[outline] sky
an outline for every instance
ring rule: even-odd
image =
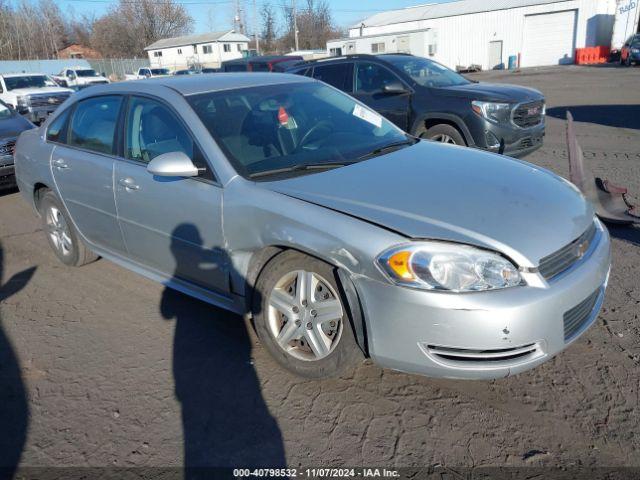
[[[327,0],[331,7],[336,25],[343,28],[347,27],[377,12],[428,3],[439,3],[445,0],[362,0],[358,2],[341,0]],[[194,19],[194,33],[202,33],[210,31],[217,31],[233,28],[233,16],[234,0],[176,0],[177,3],[183,4]],[[64,12],[70,10],[78,15],[88,14],[98,16],[106,11],[116,0],[54,0]],[[281,5],[290,4],[291,0],[256,0],[258,11],[263,3],[271,3],[277,10],[281,10]],[[252,31],[252,0],[244,0],[248,8],[247,17],[249,31]],[[305,4],[306,0],[297,0],[298,7]]]

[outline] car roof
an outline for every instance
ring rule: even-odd
[[[355,60],[360,59],[385,61],[388,57],[411,56],[411,54],[401,53],[390,53],[386,54],[375,55],[367,54],[352,54],[311,60],[300,62],[293,66],[292,66],[290,70],[318,65],[340,61]]]
[[[121,93],[121,92],[140,93],[148,92],[150,86],[160,86],[169,88],[176,91],[184,96],[219,91],[261,86],[312,82],[316,80],[297,75],[282,73],[259,73],[236,72],[232,73],[220,73],[216,75],[184,75],[165,77],[160,77],[127,82],[116,82],[106,85],[92,86],[91,88],[82,90],[76,95],[81,96],[92,96],[96,94]]]
[[[47,76],[47,74],[34,72],[25,72],[19,73],[21,72],[18,72],[14,73],[0,73],[0,76],[7,77],[14,77],[33,76]]]

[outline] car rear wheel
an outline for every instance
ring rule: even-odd
[[[453,126],[446,124],[439,124],[427,129],[423,128],[415,135],[421,138],[443,143],[466,146],[466,142],[458,130]]]
[[[43,227],[49,244],[60,261],[66,265],[73,266],[81,266],[94,261],[98,259],[98,256],[88,249],[79,237],[64,207],[61,202],[52,191],[48,190],[41,197],[40,206],[40,210]]]
[[[355,366],[363,358],[354,336],[347,311],[348,306],[340,292],[335,267],[295,251],[287,251],[272,259],[259,277],[254,295],[253,310],[254,325],[259,338],[278,363],[293,373],[308,378],[318,378],[335,376]]]

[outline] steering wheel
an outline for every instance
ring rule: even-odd
[[[295,150],[297,151],[303,148],[307,142],[312,136],[316,132],[322,129],[326,129],[329,133],[333,131],[333,125],[330,121],[326,120],[322,120],[308,130],[297,145]]]

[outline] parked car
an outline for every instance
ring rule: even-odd
[[[211,73],[219,73],[221,70],[217,68],[204,67],[199,71],[204,74]]]
[[[516,157],[522,157],[542,147],[545,130],[545,99],[539,91],[529,88],[511,85],[481,83],[472,81],[434,61],[406,54],[389,54],[385,55],[354,55],[307,62],[294,68],[289,72],[313,77],[343,90],[369,106],[404,130],[418,137],[442,142],[479,148]]]
[[[55,113],[40,129],[21,134],[16,149],[16,171],[20,191],[40,215],[50,245],[63,264],[80,266],[101,256],[166,285],[236,313],[249,312],[262,343],[281,365],[300,375],[316,378],[337,373],[368,356],[384,367],[432,376],[475,379],[502,377],[530,369],[562,351],[594,323],[603,301],[610,265],[610,239],[591,206],[573,185],[545,169],[487,152],[416,139],[353,98],[321,82],[295,75],[259,73],[176,77],[96,87],[77,93],[65,109]]]
[[[282,72],[287,68],[299,63],[303,60],[303,56],[297,56],[293,55],[285,56],[274,55],[272,56],[261,56],[251,57],[248,62],[249,66],[249,71],[256,72]]]
[[[70,88],[77,90],[90,86],[111,83],[105,76],[100,75],[93,69],[85,67],[69,67],[62,70],[59,75],[53,77],[61,86]]]
[[[126,74],[125,77],[126,80],[138,80],[147,78],[158,77],[166,76],[171,75],[171,71],[166,68],[155,68],[141,67],[136,74]]]
[[[69,89],[60,87],[51,77],[40,73],[13,73],[11,74],[0,74],[0,100],[11,106],[19,113],[35,123],[41,122],[71,95],[73,91]]]
[[[243,71],[258,72],[282,72],[296,64],[300,63],[304,58],[300,56],[277,56],[256,56],[243,58],[222,62],[221,70],[225,72],[239,72]]]
[[[14,164],[13,154],[17,137],[24,131],[35,127],[33,124],[23,117],[17,114],[11,106],[0,100],[0,189],[4,189],[8,187],[15,187]]]
[[[199,74],[200,72],[196,70],[190,69],[180,69],[182,70],[177,70],[173,72],[173,75],[190,75]]]
[[[629,66],[640,63],[640,34],[636,34],[629,37],[623,46],[620,51],[620,63],[623,65]]]

